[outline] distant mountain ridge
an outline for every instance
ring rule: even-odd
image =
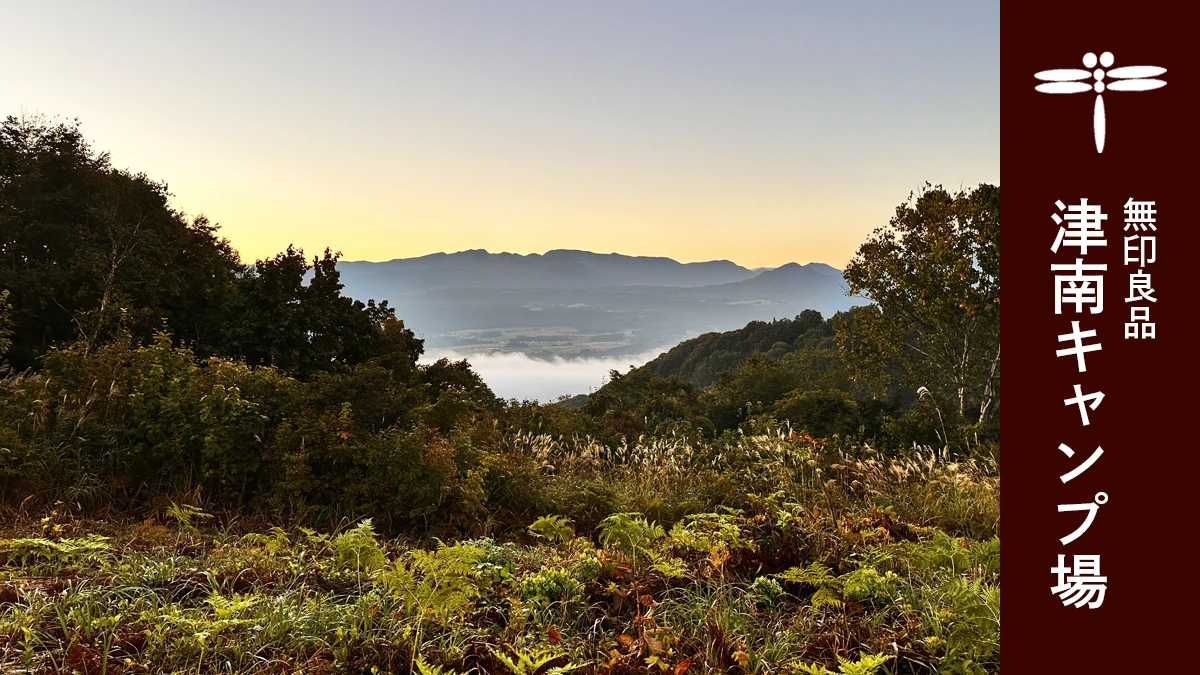
[[[824,291],[829,283],[842,283],[842,271],[825,264],[816,262],[805,265],[789,263],[780,267],[764,271],[750,277],[732,282],[705,287],[705,292],[712,297],[743,297],[750,293],[767,299],[788,300],[796,300],[798,295],[812,295],[805,290]]]
[[[387,300],[410,327],[426,340],[427,349],[470,353],[520,352],[537,358],[606,356],[641,353],[705,333],[744,327],[749,321],[791,317],[811,308],[827,316],[867,300],[849,297],[841,271],[824,263],[788,264],[775,268],[748,269],[727,260],[682,263],[669,258],[559,250],[527,255],[470,250],[379,262],[343,261],[338,264],[346,294],[357,299]]]
[[[685,287],[712,285],[734,282],[754,277],[757,273],[727,260],[683,263],[664,257],[629,256],[615,253],[601,254],[576,250],[559,249],[540,254],[489,253],[481,248],[453,253],[437,253],[419,257],[395,259],[384,262],[347,261],[339,263],[343,276],[357,284],[405,289],[409,292],[448,288],[562,288],[577,289],[616,286],[662,286]]]

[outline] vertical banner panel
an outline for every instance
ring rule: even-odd
[[[1187,271],[1194,268],[1197,128],[1195,28],[1179,3],[1074,3],[1008,3],[1002,8],[1001,90],[1002,181],[1006,211],[1005,314],[1002,335],[1005,358],[1004,471],[1006,665],[1014,673],[1069,672],[1116,673],[1155,667],[1188,641],[1187,602],[1176,580],[1193,536],[1195,447],[1191,394],[1197,373],[1191,351],[1195,307]]]

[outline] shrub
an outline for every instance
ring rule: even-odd
[[[559,603],[568,604],[576,601],[583,595],[583,584],[568,572],[554,567],[544,567],[537,572],[528,575],[521,580],[519,591],[522,601],[546,604],[553,603]]]
[[[814,437],[827,438],[835,434],[846,436],[858,434],[862,422],[857,403],[850,394],[839,390],[795,392],[777,403],[772,410],[776,419],[789,421],[793,429],[804,430]]]

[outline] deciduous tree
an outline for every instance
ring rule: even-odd
[[[953,401],[959,418],[965,422],[986,422],[998,413],[1000,397],[1000,189],[984,183],[972,191],[955,193],[928,185],[899,207],[888,225],[878,229],[861,247],[844,272],[852,294],[865,294],[877,304],[873,311],[838,325],[839,346],[859,378],[899,376],[899,385],[914,389],[925,385],[943,401]]]

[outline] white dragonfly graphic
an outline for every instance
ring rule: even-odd
[[[1041,93],[1068,94],[1095,91],[1097,95],[1094,108],[1093,125],[1097,152],[1102,153],[1105,140],[1105,112],[1102,94],[1106,89],[1112,91],[1146,91],[1160,88],[1166,85],[1165,81],[1153,78],[1166,72],[1165,68],[1154,66],[1125,66],[1105,71],[1114,64],[1115,58],[1111,52],[1104,52],[1098,57],[1090,52],[1083,56],[1083,65],[1090,70],[1074,69],[1057,69],[1038,72],[1034,77],[1047,83],[1038,85],[1034,88]],[[1106,77],[1116,80],[1105,83]],[[1094,83],[1079,81],[1094,79]],[[1097,63],[1102,67],[1096,69]]]

